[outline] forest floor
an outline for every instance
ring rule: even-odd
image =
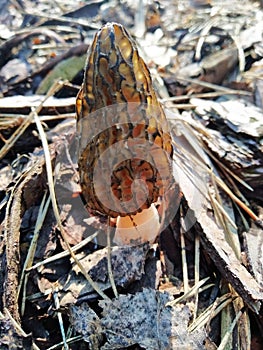
[[[232,2],[215,0],[169,1],[96,0],[92,1],[0,0],[0,266],[0,349],[200,349],[259,350],[263,348],[263,137],[263,12],[260,2],[236,0]],[[82,201],[77,162],[75,104],[83,80],[87,51],[96,32],[107,22],[117,22],[124,26],[133,37],[151,73],[154,88],[164,108],[173,144],[173,176],[179,188],[167,207],[157,204],[159,213],[162,207],[165,218],[160,234],[154,243],[144,242],[125,245],[114,244],[114,220],[109,226],[107,217],[88,212]]]

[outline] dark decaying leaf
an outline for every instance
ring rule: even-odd
[[[174,298],[166,292],[160,292],[150,289],[145,289],[133,295],[120,295],[119,298],[109,301],[100,301],[99,304],[102,309],[102,316],[99,318],[91,308],[85,302],[79,306],[70,306],[70,317],[74,328],[77,332],[82,334],[87,342],[92,343],[97,335],[96,340],[98,342],[103,333],[106,337],[107,341],[100,349],[107,350],[120,349],[134,344],[138,344],[142,347],[149,350],[188,349],[197,350],[202,348],[205,337],[204,331],[188,333],[187,329],[191,315],[190,309],[188,305],[178,305],[172,308],[165,305]]]
[[[82,303],[80,306],[71,305],[69,309],[69,313],[70,321],[75,331],[83,335],[83,339],[91,345],[92,349],[99,349],[100,344],[103,331],[100,319],[95,312],[91,309],[87,303]]]
[[[145,290],[134,295],[121,296],[117,299],[110,302],[105,301],[101,301],[100,305],[103,309],[103,314],[102,325],[106,332],[108,343],[102,348],[107,349],[113,349],[122,346],[128,346],[137,343],[148,349],[167,349],[171,335],[171,309],[164,307],[166,303],[171,300],[169,294],[156,292],[152,290]]]
[[[126,287],[133,282],[141,279],[144,272],[144,267],[146,256],[150,247],[148,243],[143,245],[134,247],[113,247],[111,254],[111,261],[113,272],[115,282],[117,286]],[[108,278],[107,255],[107,248],[105,248],[88,255],[84,253],[77,254],[77,257],[86,270],[94,281],[96,281],[102,290],[108,289],[111,286]],[[67,278],[66,282],[62,284],[61,299],[61,305],[65,305],[69,303],[74,303],[79,299],[93,293],[93,289],[81,273],[78,266],[74,264]]]
[[[10,318],[8,314],[4,316],[1,312],[0,315],[0,346],[1,350],[8,350],[12,349],[17,350],[31,350],[32,348],[32,339],[31,335],[26,335],[24,334],[15,327],[14,323]]]

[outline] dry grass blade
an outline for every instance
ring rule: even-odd
[[[204,144],[204,148],[206,152],[209,156],[220,168],[221,169],[228,174],[242,185],[248,189],[248,190],[253,191],[253,188],[252,188],[244,181],[238,176],[234,173],[221,162],[205,147],[205,145]]]
[[[236,46],[238,51],[239,65],[239,69],[240,73],[243,73],[245,69],[245,65],[246,63],[245,58],[245,54],[239,39],[239,36],[237,35],[231,35],[231,33],[229,33],[233,40]]]
[[[188,161],[187,163],[191,162],[193,169],[196,167],[200,167],[204,173],[208,175],[213,186],[212,187],[214,192],[212,195],[210,188],[207,192],[209,197],[209,201],[213,207],[214,212],[216,218],[218,222],[224,229],[226,235],[229,239],[228,240],[235,251],[237,256],[240,257],[240,248],[239,243],[231,231],[230,226],[236,230],[236,225],[228,214],[224,208],[223,202],[220,194],[218,190],[217,185],[219,182],[220,187],[224,187],[228,195],[231,191],[232,196],[233,197],[229,196],[232,200],[234,195],[236,199],[237,198],[229,188],[224,183],[219,176],[215,174],[215,170],[213,169],[211,164],[209,164],[204,156],[200,150],[198,153],[198,149],[199,149],[195,143],[191,144],[193,149],[198,155],[198,157],[190,152],[186,149],[181,147],[174,139],[175,151],[176,149],[176,160],[181,159],[180,167],[184,170],[184,174],[191,179],[192,177],[191,170],[189,170],[188,165],[185,164],[184,157],[186,157]],[[188,135],[190,135],[187,139],[194,139],[198,143],[199,141],[199,146],[202,151],[206,151],[203,142],[194,134],[192,129],[190,128],[191,133]],[[226,174],[233,175],[236,180],[237,178],[230,170]],[[245,204],[239,200],[239,203],[242,203],[242,207],[244,208]],[[189,127],[187,123],[184,123],[188,130]],[[238,177],[240,183],[245,183],[240,179]],[[194,178],[192,181],[196,181]],[[234,189],[235,187],[233,183]]]
[[[227,344],[230,338],[235,326],[236,326],[238,321],[242,315],[244,311],[240,310],[232,322],[224,336],[220,344],[217,349],[218,350],[222,350],[226,349]]]
[[[44,260],[39,262],[32,266],[26,269],[26,272],[30,272],[30,271],[38,268],[47,264],[58,260],[64,258],[71,255],[69,251],[64,251],[60,253],[59,253],[48,258]],[[81,249],[86,245],[92,241],[97,237],[98,233],[98,231],[92,235],[86,238],[71,248],[72,252],[76,252]]]
[[[212,181],[214,186],[213,187],[215,191],[215,197],[214,197],[209,193],[211,199],[211,203],[215,214],[215,216],[218,221],[220,225],[224,230],[225,237],[227,242],[231,246],[234,251],[237,258],[240,259],[241,253],[240,243],[237,235],[234,235],[229,226],[229,224],[235,229],[236,229],[236,225],[235,224],[230,217],[226,212],[224,209],[221,197],[218,190],[214,174],[212,174]]]
[[[209,277],[206,278],[200,281],[187,291],[185,294],[178,298],[172,301],[167,303],[166,306],[173,306],[187,299],[192,297],[198,293],[198,291],[209,279]],[[213,284],[209,284],[208,286],[205,286],[205,289],[203,287],[202,291],[213,286]]]
[[[241,253],[240,248],[240,244],[237,235],[236,235],[231,231],[229,227],[229,223],[232,224],[233,222],[229,216],[227,214],[224,209],[222,205],[220,205],[216,199],[211,196],[211,202],[214,212],[215,216],[218,221],[219,224],[224,230],[226,240],[233,250],[234,251],[237,258],[240,259]],[[236,227],[235,223],[234,226],[232,225],[235,229]]]
[[[96,292],[104,299],[110,299],[106,295],[89,276],[82,265],[77,258],[75,254],[72,250],[67,240],[61,221],[56,200],[55,190],[54,187],[53,174],[50,154],[47,139],[41,123],[39,119],[36,111],[33,111],[33,113],[38,131],[40,136],[44,152],[46,162],[46,166],[48,183],[53,210],[62,237],[71,256],[79,268],[81,272]],[[50,91],[54,91],[59,88],[59,84],[55,84],[55,85],[51,87]]]
[[[26,129],[27,129],[34,119],[35,115],[39,113],[43,107],[44,104],[50,96],[52,96],[61,88],[63,83],[60,81],[56,81],[40,104],[33,110],[31,112],[28,116],[17,129],[7,141],[0,151],[0,159],[2,159],[10,150],[15,143],[23,134]]]
[[[233,93],[233,89],[232,89],[215,84],[203,81],[197,79],[191,78],[181,77],[179,76],[175,78],[180,81],[180,80],[186,82],[191,83],[195,83],[193,84],[199,85],[206,88],[211,89],[215,91],[219,91],[223,92],[228,93],[228,92]]]
[[[186,294],[189,290],[189,284],[188,271],[186,253],[186,249],[184,235],[183,229],[183,225],[181,225],[180,233],[181,243],[181,250],[182,264],[183,276],[184,294]],[[182,208],[180,208],[181,214],[181,220],[183,220]]]
[[[241,208],[250,216],[252,220],[256,221],[260,221],[259,217],[238,198],[229,188],[218,176],[216,179],[216,180],[218,184],[229,196],[237,205]]]
[[[252,95],[250,92],[242,90],[232,90],[230,88],[228,92],[209,92],[199,93],[188,95],[175,96],[171,97],[163,98],[159,101],[162,103],[171,102],[183,101],[192,99],[197,98],[201,99],[202,98],[206,99],[229,95],[239,95],[250,96]],[[177,107],[177,104],[174,106]],[[193,103],[192,106],[194,105]]]
[[[28,115],[22,114],[0,113],[0,128],[3,129],[7,129],[20,124],[21,118],[22,120],[26,120],[28,119]],[[41,122],[54,121],[68,119],[73,118],[75,117],[75,113],[62,113],[64,114],[54,115],[43,115],[39,116]],[[31,123],[35,122],[32,118]]]
[[[108,221],[107,238],[107,262],[109,281],[110,281],[115,298],[118,298],[118,293],[114,279],[111,262],[111,245],[110,228],[110,217],[108,217]]]
[[[213,208],[217,208],[217,212],[220,212],[225,219],[227,219],[228,223],[235,229],[237,229],[237,227],[235,223],[230,217],[223,207],[222,203],[219,203],[217,199],[211,196],[210,195],[212,206],[213,204]]]
[[[189,332],[193,332],[203,327],[213,318],[217,315],[229,304],[233,301],[232,295],[228,293],[216,299],[216,301],[211,305],[202,313],[198,316],[192,324],[188,327]]]
[[[55,288],[55,291],[53,292],[53,296],[55,307],[57,311],[57,315],[59,323],[59,325],[62,337],[64,348],[64,350],[69,350],[68,343],[67,345],[66,335],[65,333],[63,321],[61,312],[59,311],[60,307],[58,295],[58,288]]]
[[[201,158],[202,161],[196,157],[186,150],[184,148],[184,156],[177,152],[175,157],[179,158],[184,159],[185,157],[194,164],[199,166],[206,172],[213,176],[216,182],[229,197],[243,210],[251,217],[251,219],[260,224],[260,220],[258,216],[241,200],[237,197],[218,175],[215,174],[212,168],[208,168],[205,159]],[[230,170],[228,169],[212,155],[211,154],[204,145],[202,141],[198,137],[198,141],[203,145],[202,147],[208,154],[212,159],[216,161],[219,166],[221,167],[230,175],[240,183],[250,190],[254,190],[249,186],[241,179],[237,176]],[[174,139],[175,148],[180,150],[180,145],[177,144]],[[200,129],[199,132],[203,132]],[[191,176],[191,174],[188,175]],[[183,162],[182,165],[183,167]]]
[[[100,26],[90,21],[83,19],[78,19],[70,17],[59,16],[53,15],[50,13],[47,14],[47,13],[39,11],[39,10],[33,12],[32,10],[29,12],[23,11],[21,12],[25,15],[31,15],[45,19],[58,21],[61,22],[67,23],[69,22],[73,24],[73,23],[80,26],[86,26],[97,30],[98,28],[99,30]]]
[[[25,262],[22,271],[18,288],[17,293],[17,300],[19,297],[21,288],[24,282],[24,290],[26,290],[26,286],[28,278],[28,275],[24,275],[27,268],[31,267],[34,259],[35,252],[37,247],[37,243],[40,231],[47,213],[49,207],[50,201],[50,196],[46,201],[46,193],[45,193],[39,209],[39,211],[35,227],[33,236],[30,244]],[[25,306],[25,302],[26,296],[23,292],[23,296],[21,304],[21,314],[23,315],[24,314]]]
[[[219,18],[217,17],[212,17],[205,25],[201,32],[200,37],[197,43],[196,48],[195,57],[196,61],[199,61],[201,58],[201,50],[205,41],[205,39],[208,34],[213,26],[217,25]]]
[[[67,339],[67,344],[72,344],[79,341],[83,339],[83,337],[78,335],[79,336],[77,336],[70,338]],[[55,345],[48,348],[45,350],[52,350],[61,349],[63,346],[63,342],[59,342],[61,343],[55,344]]]
[[[200,237],[201,236],[197,235],[195,237],[195,255],[194,276],[195,284],[196,286],[199,282],[200,278]],[[198,303],[199,297],[198,290],[196,291],[195,300],[195,305],[193,319],[196,319],[198,310]]]

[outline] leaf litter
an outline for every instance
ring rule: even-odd
[[[3,231],[1,238],[1,346],[5,349],[25,348],[106,349],[130,348],[163,349],[260,349],[262,345],[262,212],[262,11],[257,2],[236,1],[230,6],[217,1],[168,2],[164,0],[141,6],[129,1],[119,4],[94,1],[88,4],[39,1],[40,7],[35,10],[29,0],[13,6],[6,0],[1,11],[0,74],[1,182],[1,224]],[[137,41],[152,72],[156,89],[168,112],[174,139],[175,155],[174,170],[182,191],[175,218],[160,236],[159,245],[122,248],[112,247],[110,257],[108,248],[100,249],[99,242],[105,244],[105,218],[77,213],[79,197],[76,164],[72,151],[74,100],[82,80],[83,58],[94,32],[106,21],[119,21],[137,35]],[[65,152],[67,160],[55,172],[55,186],[61,186],[58,211],[56,215],[50,205],[46,214],[40,203],[48,198],[47,176],[52,177],[52,170],[46,170],[47,151],[51,153],[50,166],[54,165],[58,152]],[[42,144],[36,114],[44,127],[50,147],[43,152]],[[112,295],[109,273],[109,261],[119,297]],[[76,69],[70,76],[59,66],[70,64],[70,58]],[[49,90],[53,83],[52,76],[61,78],[57,92]],[[35,248],[28,249],[35,239]],[[39,91],[47,96],[36,96]],[[180,303],[168,305],[178,299]]]

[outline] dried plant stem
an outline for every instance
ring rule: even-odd
[[[109,280],[111,284],[114,294],[115,298],[118,298],[118,293],[114,279],[111,262],[111,247],[110,230],[110,217],[108,217],[108,221],[107,238],[107,263]]]
[[[64,251],[60,253],[59,253],[44,260],[39,262],[32,266],[26,269],[26,272],[36,269],[41,266],[43,266],[56,260],[64,258],[70,255],[70,252],[68,251]],[[86,238],[71,248],[72,251],[75,252],[82,248],[90,242],[95,239],[98,234],[98,231],[92,235]]]
[[[235,188],[235,190],[238,190],[238,187],[236,186],[235,185],[231,178],[233,178],[237,181],[242,185],[248,189],[248,190],[253,191],[253,188],[252,188],[244,181],[232,171],[228,168],[219,160],[207,149],[206,148],[206,152],[213,161],[220,167],[221,171],[223,171],[225,176],[227,176],[227,179],[231,181],[231,186],[232,184]],[[204,147],[205,149],[205,146]],[[227,175],[228,174],[230,175]]]
[[[186,95],[174,96],[160,99],[161,104],[162,103],[171,102],[183,101],[192,99],[197,98],[213,98],[228,95],[239,95],[250,96],[252,95],[250,92],[242,90],[234,90],[228,89],[231,91],[225,92],[226,91],[219,92],[221,91],[213,92],[209,92],[199,93],[188,95]],[[184,104],[187,106],[190,104]],[[177,105],[176,105],[173,107],[177,107]]]
[[[213,26],[214,26],[218,23],[220,19],[218,16],[215,16],[210,19],[210,20],[206,22],[202,30],[198,41],[196,47],[195,58],[198,62],[201,58],[201,50],[205,41],[205,39]]]
[[[188,273],[187,264],[186,251],[184,235],[183,229],[181,224],[180,236],[181,238],[181,248],[182,264],[183,274],[184,290],[184,294],[188,292],[189,290],[189,284]],[[182,212],[181,214],[181,219],[182,217]],[[182,211],[181,207],[180,210]]]
[[[204,279],[198,282],[198,283],[188,290],[188,292],[174,300],[167,303],[166,306],[173,306],[194,296],[199,292],[197,291],[203,291],[213,286],[213,284],[209,284],[203,287],[202,287],[209,279],[209,277],[208,277]]]
[[[195,239],[195,273],[194,277],[195,281],[195,286],[198,285],[200,277],[200,238],[198,234],[196,234]],[[193,315],[193,319],[195,320],[197,316],[198,309],[199,293],[199,289],[197,289],[195,297],[195,305]]]
[[[71,338],[68,338],[67,340],[67,344],[72,344],[83,339],[83,337],[79,335],[76,336]],[[50,347],[47,349],[45,350],[50,350],[61,349],[62,345],[63,347],[63,342],[59,342],[61,343],[55,344],[55,345]]]
[[[34,234],[30,244],[25,262],[23,268],[21,275],[20,281],[17,292],[17,300],[18,300],[22,284],[24,283],[24,291],[21,306],[21,313],[23,316],[25,310],[26,286],[28,278],[28,275],[24,275],[27,268],[31,267],[33,262],[39,236],[40,231],[47,213],[50,202],[50,196],[46,201],[46,192],[43,197],[42,202],[40,206],[38,215],[34,231]]]
[[[60,311],[59,312],[60,306],[58,295],[58,289],[56,286],[54,293],[53,291],[53,296],[55,307],[57,311],[57,313],[59,324],[60,329],[62,337],[64,348],[65,350],[69,350],[69,348],[67,342],[66,336],[63,323],[62,315]]]
[[[212,174],[211,178],[213,183],[213,187],[215,191],[215,199],[211,194],[210,196],[211,202],[213,206],[215,213],[215,215],[218,220],[220,224],[224,229],[225,236],[226,240],[233,250],[234,251],[237,258],[240,259],[241,250],[240,248],[240,244],[238,238],[234,236],[233,232],[231,231],[229,227],[229,222],[236,230],[236,226],[231,219],[227,214],[223,207],[220,194],[219,194],[214,174]]]
[[[60,81],[56,81],[50,89],[45,97],[38,106],[34,108],[28,116],[17,129],[11,136],[5,144],[0,151],[0,159],[2,159],[8,152],[14,144],[20,137],[32,122],[34,120],[35,114],[38,114],[41,110],[42,109],[44,104],[50,96],[53,96],[63,85],[64,84]]]
[[[45,157],[46,163],[47,177],[50,194],[53,210],[62,237],[70,254],[72,258],[75,262],[86,279],[97,293],[104,299],[109,299],[103,291],[99,287],[91,278],[86,271],[82,264],[80,263],[75,254],[72,250],[67,240],[61,221],[57,205],[54,187],[53,174],[50,154],[47,139],[41,123],[38,117],[37,111],[33,110],[32,112],[34,116],[37,128],[41,139]],[[53,85],[50,90],[56,90]]]
[[[221,187],[229,196],[233,201],[249,215],[251,219],[255,221],[259,221],[260,220],[258,216],[249,208],[248,209],[247,205],[240,200],[226,185],[220,178],[216,178],[218,183]]]
[[[246,61],[244,50],[242,47],[242,45],[239,39],[239,36],[237,35],[231,35],[231,33],[228,34],[232,37],[232,39],[236,46],[238,51],[238,55],[239,69],[240,73],[243,73],[245,69]],[[239,78],[240,81],[241,77],[241,75]]]
[[[207,88],[212,89],[216,91],[219,91],[227,93],[230,92],[232,93],[233,90],[232,89],[215,84],[203,81],[193,78],[188,78],[181,76],[177,76],[176,79],[180,81],[180,80],[183,81],[190,83],[194,83],[194,84],[202,86]]]
[[[221,296],[222,297],[216,299],[216,300],[213,304],[206,308],[204,312],[198,316],[194,322],[192,323],[188,329],[189,333],[197,330],[201,328],[213,318],[217,315],[228,305],[233,301],[233,299],[230,293],[228,293]]]
[[[224,350],[234,329],[234,328],[236,325],[241,316],[242,316],[243,312],[241,309],[237,314],[236,316],[229,327],[229,328],[225,334],[217,350]]]
[[[188,158],[189,157],[196,164],[200,166],[203,170],[210,174],[210,176],[213,175],[217,183],[241,209],[245,211],[250,217],[253,220],[261,227],[262,227],[262,221],[260,221],[259,217],[242,201],[238,198],[224,182],[224,181],[214,174],[213,169],[209,169],[205,163],[200,161],[195,157],[191,156],[192,155],[188,152],[184,150],[184,152]],[[252,188],[248,185],[241,179],[228,169],[225,166],[224,169],[225,170],[238,181],[249,189],[251,189]],[[210,157],[211,156],[215,161],[216,159],[210,153],[210,152],[206,150]],[[179,157],[183,157],[177,152],[176,156]],[[219,165],[223,166],[221,163]]]

